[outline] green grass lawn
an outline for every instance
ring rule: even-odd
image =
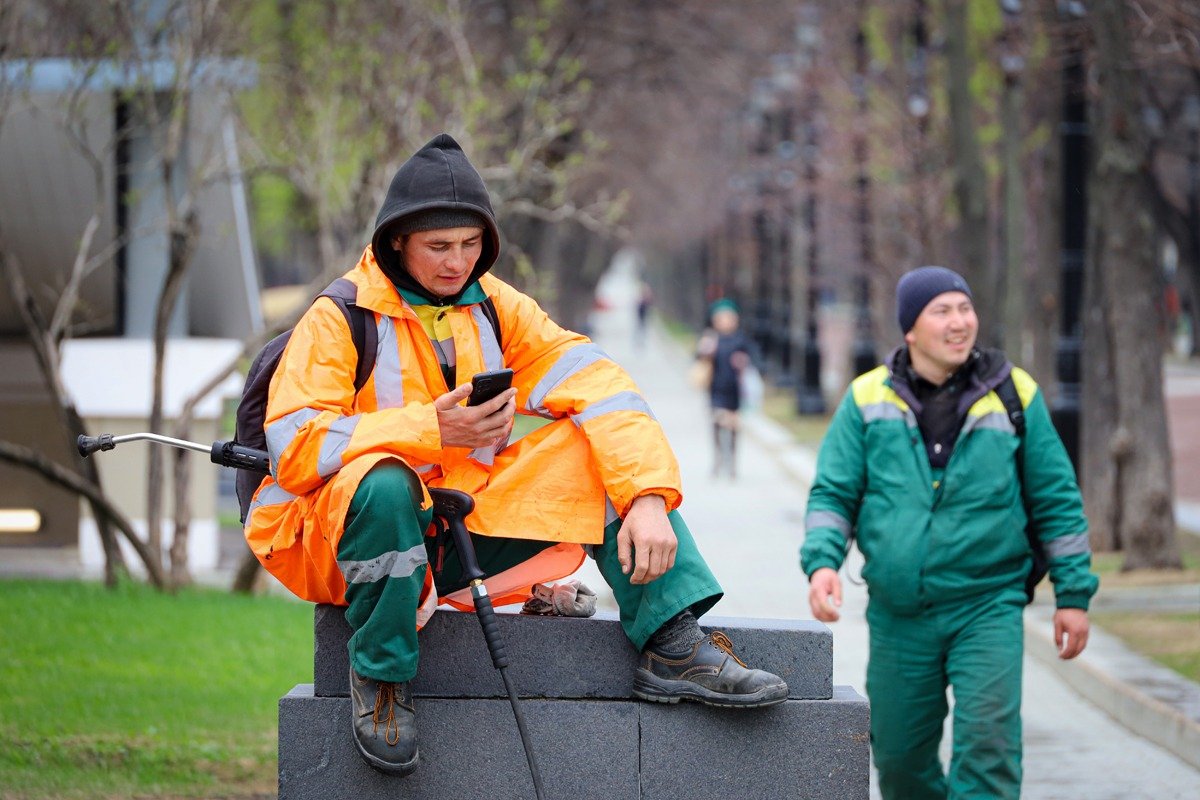
[[[312,606],[278,597],[251,597],[197,588],[169,596],[130,582],[111,591],[96,583],[0,580],[0,785],[2,798],[229,797],[274,797],[276,780],[277,700],[297,683],[312,680]]]
[[[1194,682],[1200,682],[1200,613],[1161,613],[1093,612],[1091,616],[1094,623],[1119,637],[1131,648],[1155,660]]]

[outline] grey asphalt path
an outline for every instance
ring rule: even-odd
[[[714,610],[713,615],[799,619],[809,619],[806,580],[799,570],[797,555],[813,454],[790,445],[785,434],[766,420],[750,418],[739,442],[739,474],[736,482],[710,477],[711,449],[706,399],[685,380],[691,356],[656,327],[642,344],[634,341],[635,264],[619,258],[597,293],[611,309],[595,314],[593,335],[598,343],[631,372],[669,436],[681,464],[685,499],[681,510],[702,550],[727,593]],[[1200,798],[1200,772],[1166,750],[1139,737],[1082,698],[1043,662],[1026,654],[1024,699],[1025,777],[1023,797],[1038,800],[1160,798]],[[834,684],[847,684],[864,694],[867,636],[864,618],[866,591],[843,580],[846,593],[841,620],[834,625]],[[589,564],[580,575],[592,588],[604,585]],[[858,563],[849,565],[852,574],[858,575]],[[943,758],[948,758],[948,747],[943,742]],[[879,796],[872,781],[872,797]]]

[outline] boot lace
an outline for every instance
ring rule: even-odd
[[[716,631],[711,634],[711,640],[714,646],[726,653],[736,661],[740,665],[745,668],[749,666],[739,658],[734,651],[732,641],[722,632]]]
[[[385,728],[385,741],[390,746],[394,746],[399,742],[400,736],[399,724],[395,714],[395,705],[398,701],[396,697],[396,685],[392,683],[381,683],[377,694],[375,706],[372,717],[373,725],[373,733],[377,732],[379,725],[383,724]]]

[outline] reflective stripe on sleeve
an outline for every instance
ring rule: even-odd
[[[831,527],[835,529],[842,535],[844,539],[849,540],[852,529],[851,523],[844,516],[832,511],[819,510],[806,513],[805,524],[806,533],[818,528]]]
[[[1090,552],[1090,541],[1087,533],[1081,533],[1055,538],[1044,542],[1045,553],[1048,559],[1081,554]]]
[[[563,353],[556,362],[531,391],[526,404],[526,410],[544,417],[552,416],[543,405],[546,396],[563,381],[595,362],[610,357],[597,345],[588,343],[578,345]]]
[[[260,491],[249,506],[247,513],[247,521],[251,518],[256,509],[263,507],[282,504],[290,502],[296,499],[296,495],[286,491],[277,484],[272,483]]]
[[[337,561],[339,569],[348,584],[372,583],[387,578],[405,578],[413,575],[419,567],[427,563],[427,554],[423,543],[404,551],[390,551],[372,559],[360,561]]]
[[[612,412],[626,410],[642,412],[653,419],[656,419],[645,399],[635,391],[623,391],[592,404],[578,414],[571,416],[576,426],[581,426],[589,420],[601,415]]]
[[[338,471],[342,465],[342,456],[348,445],[355,429],[362,415],[355,415],[348,417],[342,417],[332,423],[325,434],[319,452],[317,468],[318,474],[323,478],[327,478]]]
[[[403,407],[404,401],[401,368],[397,336],[393,319],[385,314],[381,314],[377,325],[378,343],[378,350],[375,367],[373,372],[376,397],[376,405],[378,409]]]
[[[320,411],[310,408],[302,408],[284,416],[265,427],[265,436],[268,450],[273,470],[282,454],[291,443],[299,429],[306,423],[320,415]]]

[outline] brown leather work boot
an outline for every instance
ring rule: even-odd
[[[726,635],[718,631],[708,635],[687,653],[675,654],[661,652],[648,647],[643,651],[635,677],[633,694],[643,700],[673,704],[683,700],[700,702],[710,706],[747,708],[773,705],[786,700],[789,688],[780,677],[766,671],[750,668],[734,654],[732,644]]]
[[[359,675],[351,668],[350,683],[354,740],[358,750],[367,763],[380,771],[401,776],[409,774],[417,767],[419,760],[411,682],[393,683],[376,681]]]

